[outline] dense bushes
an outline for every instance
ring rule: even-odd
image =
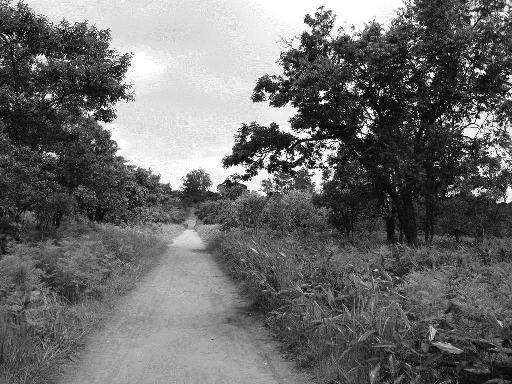
[[[327,220],[327,210],[314,205],[311,193],[303,191],[292,190],[284,194],[275,194],[268,198],[261,196],[256,193],[246,193],[234,200],[225,200],[207,201],[201,204],[196,212],[198,217],[206,224],[221,224],[223,230],[239,226],[246,228],[269,228],[275,231],[286,232],[299,231],[308,232],[323,231],[328,229]]]
[[[210,200],[200,204],[196,212],[197,217],[205,224],[221,224],[225,228],[229,228],[238,225],[239,223],[237,216],[236,204],[230,200]]]
[[[107,312],[106,303],[110,297],[121,294],[134,285],[139,276],[155,262],[155,258],[164,251],[167,241],[161,240],[157,232],[140,227],[122,228],[109,225],[83,224],[67,225],[56,233],[56,238],[42,242],[19,244],[10,249],[9,254],[0,259],[0,348],[0,382],[21,383],[34,382],[36,374],[40,383],[44,382],[55,369],[56,362],[72,353],[88,331]],[[181,225],[165,229],[171,236],[181,230]]]
[[[262,217],[262,222],[270,228],[277,231],[290,232],[297,230],[321,231],[327,229],[327,210],[318,207],[314,205],[310,193],[301,191],[292,191],[283,195],[276,195],[270,198],[263,210]]]
[[[491,240],[477,246],[461,246],[443,244],[417,249],[366,243],[363,247],[341,245],[331,240],[320,241],[311,237],[280,236],[267,232],[258,233],[236,230],[221,234],[212,244],[216,254],[232,275],[246,287],[249,294],[266,311],[268,323],[302,364],[312,365],[323,383],[423,383],[446,382],[482,383],[489,379],[512,378],[512,303],[510,295],[512,289],[510,248],[500,240]]]

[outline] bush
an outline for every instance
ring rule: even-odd
[[[327,210],[313,205],[312,194],[302,191],[291,191],[283,195],[274,195],[268,201],[263,210],[261,218],[262,223],[272,229],[278,231],[285,233],[289,233],[294,231],[313,232],[319,232],[328,229],[327,222]]]
[[[197,217],[205,224],[221,224],[222,228],[227,229],[240,225],[236,201],[222,199],[221,200],[211,201],[207,201],[200,204],[196,212]]]
[[[236,209],[238,220],[243,227],[252,228],[258,227],[263,210],[267,202],[266,198],[257,194],[258,193],[246,193],[239,197],[236,201]]]

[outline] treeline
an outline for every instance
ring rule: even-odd
[[[349,239],[386,232],[386,240],[393,242],[404,242],[405,238],[392,204],[380,195],[367,180],[361,179],[357,169],[352,168],[342,177],[338,174],[334,177],[325,177],[319,188],[315,188],[311,173],[303,167],[293,174],[277,173],[262,181],[261,188],[264,195],[251,191],[242,183],[229,179],[218,185],[216,193],[209,191],[203,194],[197,212],[198,217],[206,224],[221,224],[224,229],[228,229],[241,226],[245,228],[259,228],[264,227],[287,232],[299,231],[309,228],[316,231],[332,230]],[[459,193],[440,199],[435,223],[430,232],[430,242],[437,236],[452,238],[458,242],[465,238],[480,241],[488,237],[512,237],[512,205],[488,194]],[[418,200],[415,205],[421,230],[426,233],[427,220],[421,213],[425,209],[423,201]]]
[[[220,185],[215,199],[205,201],[198,206],[197,215],[204,223],[198,230],[227,272],[237,279],[253,302],[266,316],[266,322],[299,364],[311,369],[320,383],[432,383],[436,382],[485,383],[509,382],[512,378],[512,307],[510,302],[512,245],[509,235],[512,206],[479,196],[451,196],[442,202],[451,208],[438,213],[438,223],[434,229],[436,235],[429,244],[412,247],[386,241],[387,211],[382,209],[381,202],[364,194],[364,189],[357,191],[327,182],[315,192],[307,171],[303,170],[294,176],[276,174],[262,183],[266,195],[246,191],[239,183],[231,183],[232,191],[224,183]],[[337,199],[331,201],[330,194],[336,185]],[[399,241],[399,228],[394,233]]]
[[[359,30],[336,29],[336,15],[323,8],[305,18],[306,30],[280,54],[281,74],[263,75],[256,83],[252,97],[254,102],[268,102],[271,107],[293,106],[296,112],[284,129],[274,122],[267,126],[252,122],[244,124],[239,128],[232,151],[223,161],[225,167],[241,165],[246,169],[241,179],[249,179],[264,169],[270,172],[289,172],[300,167],[325,169],[333,183],[328,188],[332,200],[349,198],[357,206],[377,202],[378,208],[385,211],[388,240],[395,241],[397,227],[409,246],[419,246],[421,231],[430,243],[437,227],[441,225],[443,212],[450,207],[470,203],[480,207],[481,198],[496,203],[503,200],[511,183],[511,143],[510,130],[512,78],[512,10],[504,0],[448,1],[413,0],[406,2],[387,26],[372,20]],[[479,228],[473,232],[479,236],[485,233],[478,216],[471,224]],[[342,221],[350,221],[351,212],[340,212]],[[461,228],[459,234],[469,230]]]
[[[154,220],[173,221],[181,219],[182,213],[175,195],[168,184],[161,183],[160,178],[149,170],[131,165],[117,153],[117,146],[110,133],[101,124],[111,122],[116,116],[114,107],[117,102],[131,100],[133,96],[130,85],[125,82],[125,76],[130,63],[130,55],[119,53],[110,46],[110,32],[84,22],[72,24],[65,21],[54,24],[22,3],[14,4],[5,1],[0,3],[0,236],[16,236],[20,220],[28,212],[32,212],[39,227],[58,226],[66,215],[82,215],[96,221],[113,223]]]

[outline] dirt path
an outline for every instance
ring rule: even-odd
[[[161,263],[116,309],[116,315],[107,326],[90,340],[79,365],[61,380],[61,384],[173,384],[249,384],[256,383],[303,384],[308,382],[302,375],[293,372],[292,364],[282,359],[266,330],[243,311],[248,304],[241,298],[232,282],[224,276],[209,254],[204,251],[204,245],[193,228],[195,222],[191,219],[187,230],[176,239]]]

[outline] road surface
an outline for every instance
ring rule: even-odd
[[[192,218],[188,223],[188,227],[174,242],[160,264],[119,304],[114,316],[105,327],[90,339],[85,350],[76,366],[70,368],[66,376],[62,377],[62,384],[251,384],[304,384],[309,382],[304,376],[294,371],[293,364],[282,358],[266,329],[246,312],[248,303],[241,297],[234,284],[223,274],[210,255],[204,249],[204,244],[193,229],[195,223]]]

